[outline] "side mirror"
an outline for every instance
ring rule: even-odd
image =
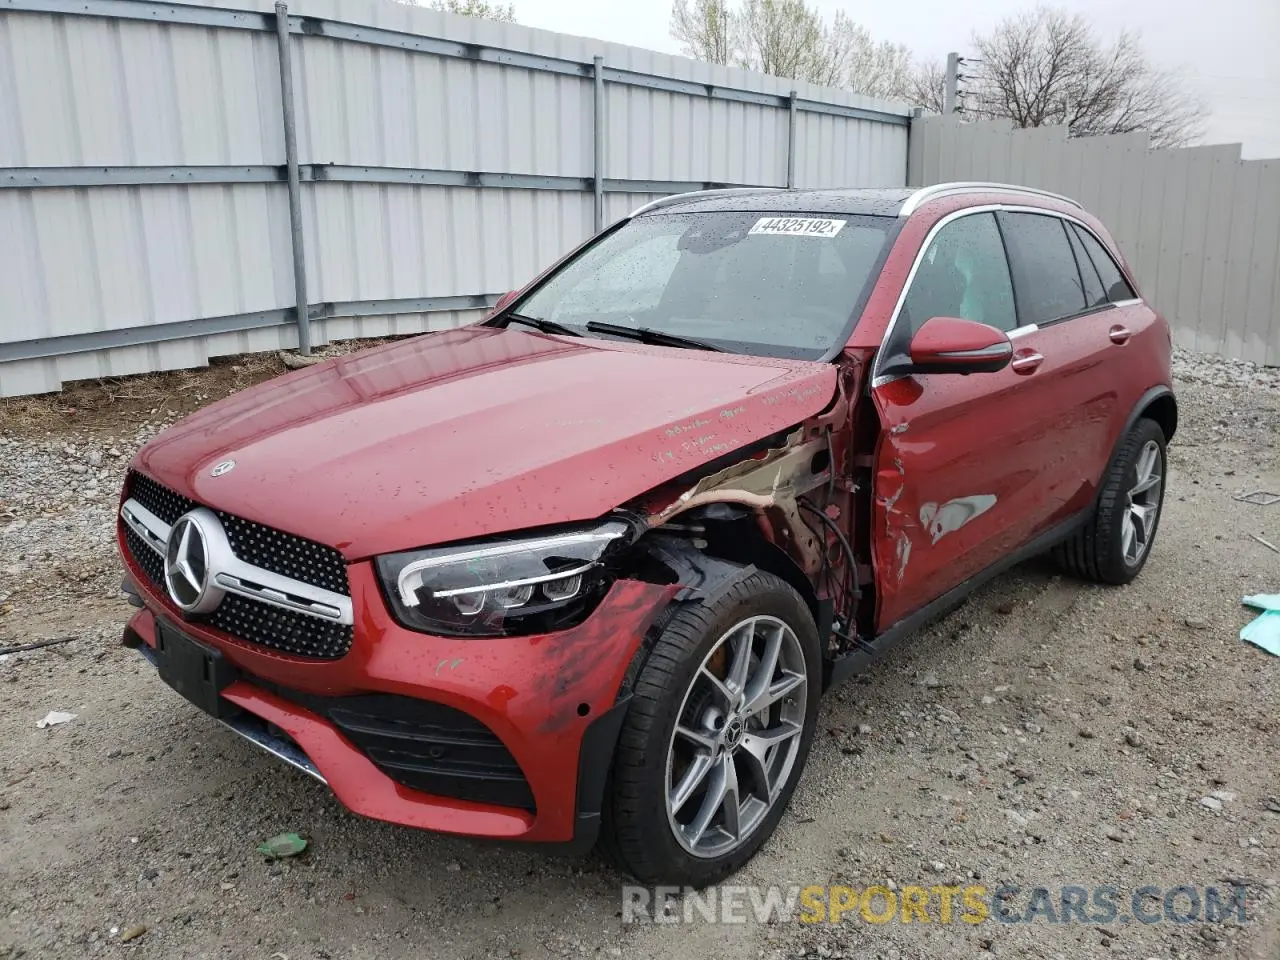
[[[999,371],[1009,364],[1013,353],[1013,345],[1005,333],[989,325],[974,321],[951,317],[933,317],[925,322],[915,333],[909,345],[911,373],[943,373],[964,374]]]

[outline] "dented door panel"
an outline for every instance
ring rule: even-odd
[[[980,571],[1034,535],[1052,511],[1049,499],[1057,462],[1067,458],[1073,443],[1053,428],[1059,414],[1050,377],[1020,375],[1009,369],[990,374],[908,376],[878,386],[871,391],[883,426],[875,460],[873,511],[873,553],[878,589],[877,629],[881,631]]]

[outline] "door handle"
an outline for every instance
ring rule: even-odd
[[[1112,342],[1118,345],[1122,345],[1128,341],[1133,333],[1126,327],[1120,324],[1112,325],[1109,331],[1109,337]]]
[[[1011,369],[1017,374],[1028,375],[1036,371],[1044,361],[1043,355],[1033,350],[1023,350],[1015,354],[1010,364]]]

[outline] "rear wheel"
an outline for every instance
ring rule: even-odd
[[[1166,453],[1164,432],[1156,422],[1145,418],[1139,420],[1125,437],[1103,480],[1095,515],[1087,525],[1054,550],[1054,557],[1066,571],[1083,579],[1118,585],[1131,582],[1145,565],[1157,531],[1163,503],[1166,472]]]
[[[817,632],[807,605],[789,585],[768,573],[752,572],[734,583],[711,602],[683,607],[671,617],[641,672],[619,740],[602,841],[618,865],[644,882],[702,887],[728,876],[749,860],[774,830],[795,788],[807,756],[817,714],[821,672]]]

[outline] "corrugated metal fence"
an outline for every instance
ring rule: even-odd
[[[445,14],[387,0],[300,0],[290,5],[277,36],[277,11],[264,0],[218,7],[125,0],[0,0],[0,396],[58,390],[61,381],[199,365],[211,356],[296,345],[295,290],[279,43],[288,44],[295,109],[301,228],[312,341],[419,331],[462,323],[594,231],[655,196],[718,185],[899,186],[905,182],[908,120],[901,106],[622,46]]]
[[[1145,133],[1067,140],[1062,126],[1014,130],[1005,122],[960,123],[956,118],[929,117],[912,123],[909,182],[918,186],[957,180],[998,180],[1049,189],[1076,198],[1108,225],[1138,278],[1141,290],[1168,318],[1180,346],[1280,366],[1280,160],[1241,160],[1239,145],[1151,150]]]

